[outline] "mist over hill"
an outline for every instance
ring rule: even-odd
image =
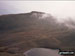
[[[74,27],[72,28],[71,26],[71,29],[69,25],[74,26],[75,24],[74,22],[70,20],[71,21],[66,21],[66,23],[60,23],[56,20],[58,19],[49,14],[42,12],[33,11],[29,13],[18,14],[14,14],[4,15],[0,16],[0,52],[13,53],[22,53],[32,48],[43,48],[56,49],[60,49],[58,48],[62,49],[66,49],[64,48],[69,49],[74,49],[75,47],[75,43],[74,45],[75,41],[75,31]]]

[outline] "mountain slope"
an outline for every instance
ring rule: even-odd
[[[66,49],[70,48],[74,48],[75,46],[75,30],[73,29],[69,29],[65,24],[61,23],[61,24],[57,22],[56,18],[55,18],[49,14],[43,12],[31,11],[33,12],[22,14],[16,14],[6,15],[0,16],[0,50],[1,52],[16,53],[21,53],[26,51],[32,48],[40,47],[45,48],[52,48],[54,49],[61,48],[59,49],[68,48]]]

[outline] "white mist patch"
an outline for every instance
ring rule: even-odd
[[[69,28],[70,29],[75,29],[75,19],[73,18],[57,18],[57,20],[60,25],[63,24]]]
[[[46,18],[51,16],[51,15],[46,13],[33,11],[34,12],[30,12],[32,13],[31,17],[34,17],[40,19],[46,19]]]
[[[42,16],[38,19],[47,19],[45,18],[50,17],[50,14],[42,14]]]
[[[75,29],[75,26],[73,25],[66,24],[66,26],[70,28],[71,29]]]
[[[66,23],[64,22],[68,19],[64,18],[57,18],[58,23]]]
[[[75,20],[71,18],[69,18],[66,20],[65,21],[66,26],[70,28],[75,29]]]

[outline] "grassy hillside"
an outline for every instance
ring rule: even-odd
[[[67,49],[71,48],[71,49],[75,48],[75,43],[74,45],[75,41],[75,31],[74,29],[70,29],[66,26],[64,26],[66,25],[61,23],[60,25],[57,21],[56,18],[55,18],[49,14],[45,14],[47,13],[33,11],[33,12],[22,14],[16,14],[6,15],[0,16],[0,54],[1,52],[0,56],[3,55],[1,56],[5,56],[1,53],[5,53],[6,55],[6,53],[10,56],[11,53],[13,56],[14,56],[14,53],[16,56],[17,52],[19,54],[24,52],[32,48],[40,47],[45,48],[51,48],[55,49],[59,48],[62,49],[66,48]]]

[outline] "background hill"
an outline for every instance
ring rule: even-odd
[[[1,53],[6,53],[4,54],[8,53],[9,56],[12,54],[19,55],[24,52],[32,48],[37,48],[35,47],[40,48],[38,47],[45,48],[56,49],[61,48],[59,49],[66,50],[71,49],[71,50],[73,49],[74,51],[75,45],[75,29],[70,28],[65,25],[65,23],[59,23],[56,18],[49,14],[43,12],[31,11],[33,12],[22,14],[13,14],[0,16],[0,55],[5,56]],[[19,54],[16,54],[17,53]]]

